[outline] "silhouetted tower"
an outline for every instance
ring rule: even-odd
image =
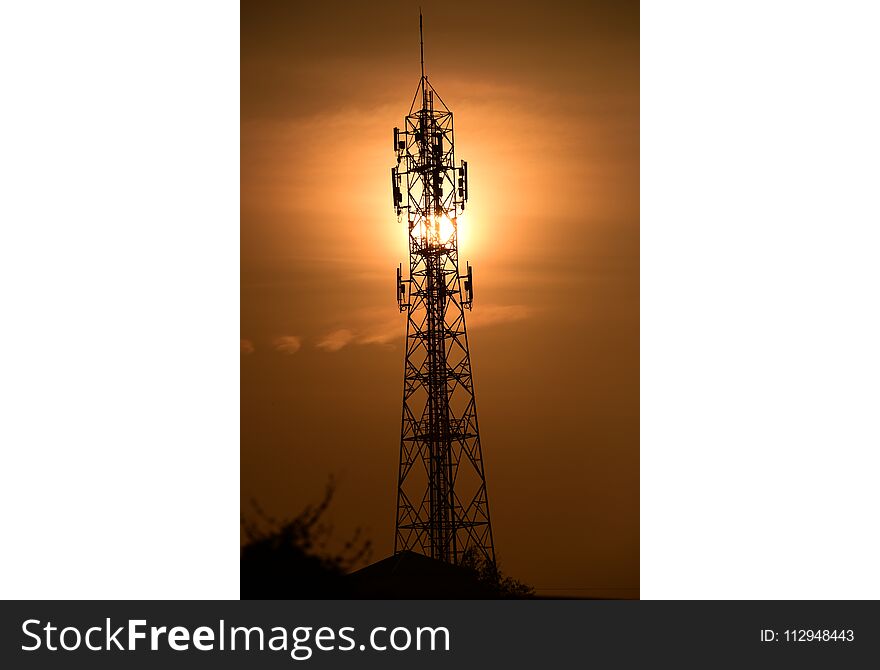
[[[405,279],[400,266],[397,272],[397,297],[400,311],[407,313],[407,326],[395,544],[395,553],[409,549],[451,563],[459,563],[465,551],[474,552],[494,564],[494,550],[464,311],[472,309],[473,275],[469,263],[464,274],[460,273],[458,253],[458,220],[468,198],[467,162],[455,167],[453,116],[424,74],[424,54],[420,14],[421,78],[403,129],[394,128],[394,145],[398,165],[391,170],[393,205],[400,221],[404,213],[408,224],[409,272]]]

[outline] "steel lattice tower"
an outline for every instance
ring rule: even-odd
[[[403,128],[394,128],[394,146],[398,165],[391,170],[393,201],[398,220],[406,213],[409,247],[409,276],[404,280],[401,266],[397,272],[397,298],[400,311],[407,313],[403,402],[394,553],[409,550],[458,565],[466,551],[495,564],[495,557],[464,312],[472,308],[474,278],[469,263],[464,274],[459,273],[458,220],[468,198],[467,162],[455,167],[452,114],[425,76],[422,22],[420,14],[421,78]]]

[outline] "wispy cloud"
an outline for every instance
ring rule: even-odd
[[[325,335],[316,346],[329,352],[336,352],[350,345],[377,345],[386,346],[404,338],[405,317],[386,319],[388,318],[376,319],[375,323],[366,324],[365,321],[372,321],[373,312],[364,312],[359,320],[364,325],[355,325],[349,328],[333,330]],[[466,320],[469,328],[480,328],[488,326],[524,320],[532,316],[533,309],[525,305],[481,305],[471,313],[467,313]]]
[[[317,347],[330,352],[335,352],[340,350],[346,346],[354,340],[355,335],[350,329],[338,329],[327,334],[317,343]]]
[[[296,336],[280,336],[275,339],[273,343],[275,350],[281,353],[289,355],[294,354],[300,350],[302,346],[302,341],[300,337]]]
[[[252,341],[247,339],[241,339],[240,343],[240,353],[243,355],[249,355],[254,353],[255,349],[254,345]]]
[[[388,345],[398,340],[402,341],[404,336],[405,324],[405,318],[399,317],[384,321],[362,331],[356,339],[356,344],[369,345]]]

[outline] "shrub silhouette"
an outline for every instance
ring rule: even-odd
[[[517,599],[534,597],[535,593],[533,587],[511,577],[503,574],[497,564],[493,564],[485,559],[483,555],[473,547],[463,552],[461,565],[474,571],[477,575],[478,581],[485,586],[499,598],[506,598]]]

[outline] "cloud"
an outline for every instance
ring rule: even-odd
[[[294,354],[301,349],[302,343],[301,338],[297,336],[280,336],[274,340],[273,344],[276,351],[285,354],[290,355]]]
[[[336,352],[350,345],[377,345],[384,346],[403,341],[406,325],[405,317],[388,319],[377,316],[373,310],[363,312],[358,320],[375,322],[370,324],[335,330],[328,333],[320,340],[316,346],[329,352]],[[469,328],[480,328],[488,326],[525,320],[533,315],[533,309],[525,305],[493,305],[480,305],[471,312],[466,312],[466,322]]]
[[[240,344],[240,353],[243,355],[249,355],[254,353],[255,349],[254,345],[252,341],[247,339],[241,339]]]
[[[335,352],[340,350],[353,341],[355,337],[354,333],[350,330],[346,329],[339,329],[331,332],[326,335],[318,342],[317,347],[330,352]]]
[[[406,321],[405,317],[399,316],[398,317],[384,320],[371,327],[364,329],[356,338],[356,343],[363,345],[388,345],[394,342],[403,341],[406,325]]]

